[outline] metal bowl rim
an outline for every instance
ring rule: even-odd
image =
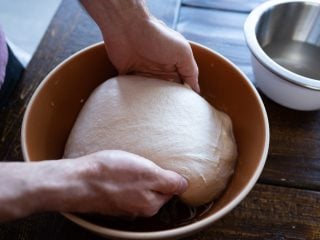
[[[270,58],[264,51],[257,40],[256,31],[257,26],[260,21],[262,16],[267,12],[273,8],[280,5],[285,4],[296,3],[300,3],[313,5],[320,8],[320,4],[319,0],[270,0],[260,5],[251,12],[245,22],[244,27],[244,31],[247,44],[253,56],[266,68],[276,75],[285,80],[296,85],[306,88],[314,90],[320,91],[320,79],[314,79],[303,76],[293,72],[283,67]]]

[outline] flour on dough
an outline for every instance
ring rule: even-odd
[[[118,76],[105,82],[95,89],[85,104],[78,117],[67,142],[64,157],[74,158],[98,151],[110,149],[127,151],[144,157],[151,160],[163,168],[177,172],[186,178],[189,183],[189,189],[180,197],[185,203],[195,206],[206,203],[218,197],[225,188],[234,170],[237,153],[237,149],[232,129],[232,122],[226,114],[213,108],[209,103],[196,93],[183,85],[162,80],[146,78],[139,76]]]

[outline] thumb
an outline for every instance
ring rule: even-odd
[[[158,182],[157,189],[154,189],[157,191],[167,195],[180,195],[186,191],[188,187],[188,181],[182,176],[175,172],[168,170],[164,170],[162,173],[162,180]]]
[[[199,93],[200,93],[200,88],[198,82],[198,78],[199,72],[198,67],[192,53],[192,51],[190,47],[189,51],[185,51],[184,55],[177,64],[176,63],[177,70],[182,81],[186,83],[195,91]]]

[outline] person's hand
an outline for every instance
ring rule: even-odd
[[[137,155],[121,151],[102,151],[77,159],[67,160],[70,171],[70,179],[74,184],[74,189],[66,194],[70,194],[68,202],[73,202],[72,207],[64,209],[65,211],[84,212],[93,212],[110,215],[121,216],[151,216],[157,213],[161,206],[169,200],[174,195],[181,195],[186,189],[188,184],[186,179],[174,172],[165,170],[148,160]]]
[[[149,77],[157,77],[161,79],[178,82],[182,81],[190,85],[195,91],[199,92],[198,79],[198,69],[189,44],[181,34],[169,28],[163,23],[152,17],[148,19],[137,19],[126,26],[124,32],[120,32],[117,36],[109,37],[107,32],[103,35],[106,43],[106,47],[110,60],[121,74],[132,74],[141,75]]]
[[[198,77],[198,68],[193,56],[191,48],[189,44],[181,34],[167,27],[164,23],[149,15],[142,1],[132,1],[110,0],[106,1],[100,0],[82,0],[83,4],[101,29],[109,58],[120,74],[134,74],[152,77],[179,82],[183,81],[192,87],[195,91],[199,92]]]
[[[151,216],[158,212],[162,205],[174,195],[180,195],[186,190],[188,183],[183,177],[172,171],[164,170],[149,160],[127,152],[109,150],[111,151],[102,151],[75,159],[54,160],[29,163],[14,162],[10,163],[0,163],[0,222],[21,218],[37,212],[51,211],[66,212],[95,213],[117,216]]]

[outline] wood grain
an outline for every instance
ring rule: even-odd
[[[39,46],[38,49],[25,72],[14,93],[9,100],[10,105],[0,109],[0,159],[8,161],[21,161],[22,157],[20,143],[20,131],[23,115],[28,102],[36,88],[49,72],[62,61],[74,53],[85,47],[97,42],[102,41],[101,35],[97,26],[84,11],[76,0],[63,1]],[[180,0],[171,0],[162,5],[160,0],[153,0],[153,3],[148,2],[151,11],[155,12],[155,15],[169,26],[174,26],[177,19],[177,8],[180,4]]]
[[[268,158],[262,175],[259,182],[269,183],[300,188],[315,190],[320,191],[320,111],[304,112],[291,110],[283,107],[273,102],[262,94],[270,122],[270,146]]]
[[[224,11],[214,9],[198,8],[183,6],[181,7],[179,21],[176,29],[183,34],[188,40],[194,41],[202,44],[222,54],[233,62],[254,82],[254,80],[251,66],[250,53],[247,47],[243,33],[243,25],[247,17],[247,13]]]
[[[187,238],[185,240],[228,239],[320,239],[320,112],[300,112],[287,109],[276,104],[261,94],[266,107],[270,122],[271,138],[269,154],[265,168],[259,182],[244,201],[229,214],[202,232]],[[27,103],[38,85],[47,74],[51,70],[64,59],[79,50],[102,39],[98,29],[89,17],[81,10],[76,0],[64,0],[54,18],[35,55],[10,99],[10,106],[0,109],[0,160],[22,160],[20,144],[20,128],[22,119]],[[260,0],[240,1],[208,1],[184,0],[180,12],[175,8],[179,5],[179,1],[170,1],[171,7],[156,5],[170,3],[158,0],[151,9],[170,26],[174,27],[189,39],[203,44],[221,53],[230,59],[236,64],[254,81],[251,67],[249,51],[246,46],[242,31],[242,26],[249,12]],[[0,225],[0,240],[17,239],[104,239],[73,224],[58,214],[48,213],[30,217],[22,220]],[[150,0],[149,4],[154,3]]]
[[[291,110],[283,107],[271,101],[260,92],[266,107],[270,124],[270,148],[267,162],[262,175],[259,181],[263,183],[270,183],[279,185],[310,189],[316,190],[320,190],[320,111],[308,112],[303,112]],[[177,28],[187,39],[198,42],[220,53],[229,59],[239,67],[249,78],[255,84],[251,65],[250,52],[246,44],[243,32],[243,25],[248,14],[244,12],[235,12],[212,8],[196,8],[189,6],[182,5]],[[244,5],[253,3],[253,1],[244,1]],[[200,5],[200,1],[190,1],[199,3]],[[211,1],[214,3],[220,1]]]
[[[257,184],[244,201],[226,216],[200,232],[183,239],[186,240],[206,240],[219,239],[223,240],[244,239],[256,240],[267,239],[272,239],[276,240],[283,239],[320,239],[320,193],[316,192]],[[70,222],[58,214],[50,213],[32,216],[22,220],[0,225],[0,240],[25,239],[40,240],[44,239],[49,240],[67,240],[71,239],[84,240],[102,240],[103,238],[88,231]]]
[[[266,0],[248,0],[244,1],[234,0],[183,0],[182,3],[185,6],[187,6],[195,8],[200,8],[213,9],[226,11],[237,12],[242,12],[246,13],[250,12],[250,11],[261,3],[265,1]]]
[[[77,51],[85,47],[102,39],[98,29],[92,21],[83,11],[78,4],[78,1],[67,1],[61,6],[49,28],[40,44],[38,49],[34,57],[31,61],[25,72],[14,93],[9,100],[10,105],[0,110],[0,134],[1,138],[0,153],[0,159],[9,161],[14,160],[21,161],[22,157],[20,145],[20,131],[23,115],[28,102],[36,88],[48,73],[51,70],[63,60]],[[92,31],[87,31],[88,28]]]
[[[299,239],[320,239],[320,193],[316,192],[257,184],[246,199],[233,211],[222,219],[214,224],[203,233],[196,235],[188,239],[198,240],[221,239]]]

